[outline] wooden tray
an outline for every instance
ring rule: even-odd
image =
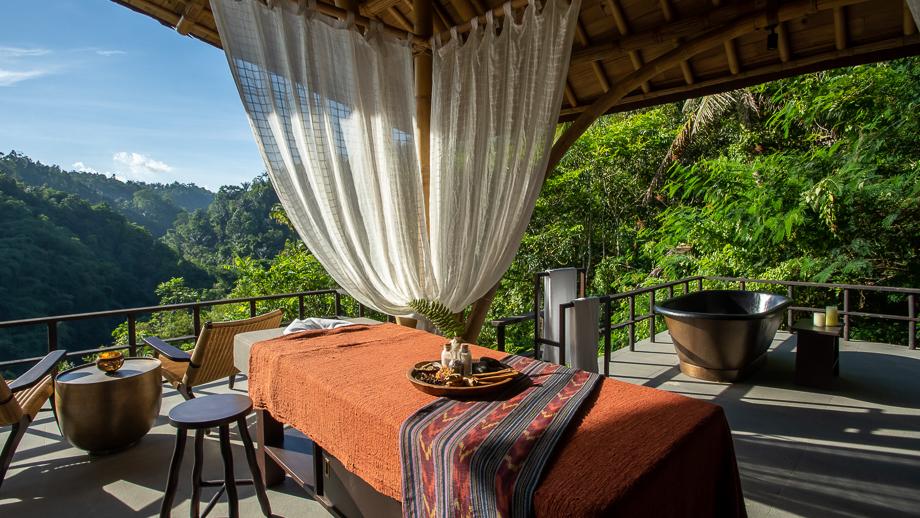
[[[510,384],[520,378],[521,372],[514,371],[517,375],[508,377],[498,382],[471,387],[467,386],[457,387],[450,387],[442,385],[431,384],[420,380],[415,377],[415,372],[419,367],[433,363],[433,361],[423,361],[418,363],[407,371],[407,377],[412,384],[419,390],[430,395],[439,397],[462,398],[473,398],[488,394],[505,388]]]

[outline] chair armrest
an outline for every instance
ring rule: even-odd
[[[50,353],[43,358],[34,366],[25,373],[9,383],[8,387],[13,392],[15,392],[27,389],[38,383],[53,371],[66,355],[66,351],[62,350],[57,350]]]
[[[155,350],[161,355],[173,361],[180,362],[190,362],[191,358],[189,353],[171,345],[156,337],[146,337],[142,340]]]

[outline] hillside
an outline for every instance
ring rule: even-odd
[[[103,174],[62,170],[59,166],[46,165],[15,151],[5,155],[0,152],[0,171],[28,186],[48,188],[75,195],[91,203],[105,203],[129,220],[142,226],[158,237],[164,235],[180,214],[208,207],[215,194],[197,185],[174,182],[169,184],[151,184],[133,181],[125,182]]]
[[[0,174],[0,320],[5,320],[155,304],[157,300],[155,289],[158,284],[173,277],[184,277],[191,286],[205,286],[213,282],[204,271],[185,260],[142,228],[134,224],[104,204],[93,205],[75,195],[43,187],[29,187],[6,174]],[[60,326],[60,340],[62,347],[74,348],[93,347],[109,341],[113,322],[93,321],[79,324],[69,323]],[[44,327],[27,331],[7,331],[0,334],[0,360],[42,354],[44,345]]]

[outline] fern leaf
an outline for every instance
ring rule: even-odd
[[[418,299],[408,302],[408,306],[418,313],[424,316],[446,336],[451,338],[462,335],[464,328],[464,324],[461,318],[453,313],[443,304],[437,301],[432,301]]]

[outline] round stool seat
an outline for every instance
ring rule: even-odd
[[[171,409],[168,416],[171,425],[177,428],[186,429],[195,429],[210,428],[235,422],[249,414],[252,409],[252,402],[248,396],[237,394],[218,394],[195,398],[183,402]]]

